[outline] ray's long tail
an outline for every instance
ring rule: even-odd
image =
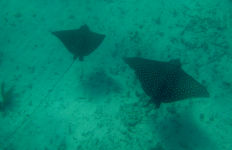
[[[23,119],[23,120],[15,129],[8,137],[7,135],[7,139],[4,141],[8,141],[5,147],[3,148],[8,149],[10,147],[12,142],[14,138],[14,134],[15,136],[17,132],[29,121],[30,121],[31,118],[38,108],[39,108],[43,105],[45,101],[55,89],[60,82],[64,77],[65,75],[71,68],[75,62],[75,60],[74,58],[72,62],[65,71],[58,79],[54,84],[51,89],[44,97],[39,103],[32,111],[28,116]]]

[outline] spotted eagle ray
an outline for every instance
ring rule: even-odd
[[[91,31],[87,25],[83,25],[78,29],[67,30],[55,31],[51,33],[56,36],[62,42],[69,52],[71,52],[73,56],[73,61],[55,84],[54,86],[55,88],[57,84],[70,69],[71,67],[74,63],[77,58],[79,58],[80,61],[83,61],[84,57],[85,56],[89,55],[91,53],[96,49],[97,49],[100,44],[101,44],[105,37],[105,35]]]
[[[84,57],[85,56],[89,55],[91,53],[101,44],[105,37],[105,35],[94,32],[91,31],[87,25],[84,25],[79,28],[79,29],[70,30],[66,30],[51,32],[58,38],[59,38],[64,45],[73,55],[74,59],[79,58],[80,61],[83,61]]]
[[[79,58],[80,62],[84,60],[84,56],[86,56],[93,52],[101,44],[105,37],[105,35],[91,31],[87,25],[83,25],[78,29],[67,30],[55,31],[51,33],[56,36],[62,42],[69,52],[71,52],[73,56],[73,61],[62,75],[55,85],[54,84],[54,88],[57,84],[70,69],[71,67],[74,63],[77,58]]]
[[[69,52],[71,52],[73,56],[73,60],[72,62],[60,77],[56,82],[52,88],[52,92],[55,87],[56,87],[59,82],[70,69],[74,63],[77,58],[79,58],[80,62],[84,60],[84,56],[86,56],[93,52],[101,44],[105,37],[105,35],[91,31],[87,25],[83,25],[78,29],[67,30],[55,31],[51,33],[56,36],[62,42]],[[46,97],[45,98],[49,96],[49,92]]]
[[[152,60],[136,57],[127,57],[123,59],[135,72],[135,73],[138,78],[145,93],[152,99],[149,101],[155,103],[157,108],[159,108],[161,103],[167,103],[181,100],[189,98],[205,97],[209,97],[209,93],[206,88],[197,81],[192,77],[186,73],[184,71],[181,67],[181,64],[179,60],[172,60],[168,62],[164,62]]]
[[[45,101],[44,99],[48,98],[50,94],[54,91],[59,82],[70,69],[71,67],[74,63],[77,57],[81,61],[83,61],[84,56],[86,56],[93,52],[101,44],[105,37],[105,35],[101,34],[91,31],[87,25],[82,25],[79,29],[69,30],[55,31],[51,33],[57,37],[57,38],[61,40],[61,41],[68,50],[68,51],[72,53],[74,59],[73,60],[66,70],[53,85],[51,89],[44,97],[39,103],[32,111],[29,117],[25,117],[19,126],[17,126],[13,132],[12,132],[7,140],[12,139],[8,144],[7,142],[3,149],[9,149],[10,146],[13,140],[13,137],[19,129],[21,129],[26,122],[28,122],[31,117],[36,111]]]

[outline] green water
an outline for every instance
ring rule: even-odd
[[[232,149],[232,52],[232,0],[226,0],[92,0],[0,0],[0,83],[4,83],[4,91],[8,93],[9,102],[3,105],[3,98],[1,92],[0,105],[0,150],[134,150],[228,150]],[[137,56],[153,60],[166,61],[173,59],[180,59],[183,70],[205,86],[211,94],[209,98],[188,99],[171,103],[161,104],[160,108],[156,109],[153,104],[147,105],[149,98],[144,92],[134,72],[123,62],[122,57],[130,57]],[[66,69],[73,63],[73,56],[51,32],[60,30],[77,29],[86,23],[92,31],[107,35],[101,45],[81,62],[77,60],[65,74]]]

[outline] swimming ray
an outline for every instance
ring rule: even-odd
[[[80,61],[83,61],[84,57],[85,56],[89,55],[91,53],[101,44],[105,37],[105,35],[103,34],[101,34],[91,31],[87,25],[84,25],[79,28],[80,29],[69,30],[65,30],[52,32],[53,36],[54,35],[61,40],[61,41],[68,50],[70,52],[73,54],[74,59],[79,58]]]
[[[189,98],[204,97],[209,97],[209,94],[206,88],[197,81],[192,77],[186,73],[184,71],[181,67],[180,60],[172,60],[168,62],[164,62],[152,60],[136,57],[127,57],[123,59],[134,71],[139,80],[144,91],[151,99],[151,101],[155,103],[158,108],[161,103],[167,103],[181,100]]]

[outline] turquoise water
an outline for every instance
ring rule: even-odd
[[[3,108],[1,96],[0,107],[0,150],[116,150],[228,150],[232,149],[232,64],[232,0],[226,0],[129,0],[39,0],[35,1],[25,0],[0,0],[0,81],[8,93],[9,102]],[[167,61],[174,59],[180,59],[183,69],[197,80],[206,86],[210,94],[210,98],[187,99],[183,101],[162,104],[158,110],[152,105],[146,105],[149,98],[144,92],[133,71],[121,59],[126,56],[138,56],[154,60]],[[73,57],[64,46],[51,32],[53,31],[78,28],[86,23],[93,31],[107,35],[101,45],[81,62],[76,60],[69,71],[65,72],[72,62]]]

